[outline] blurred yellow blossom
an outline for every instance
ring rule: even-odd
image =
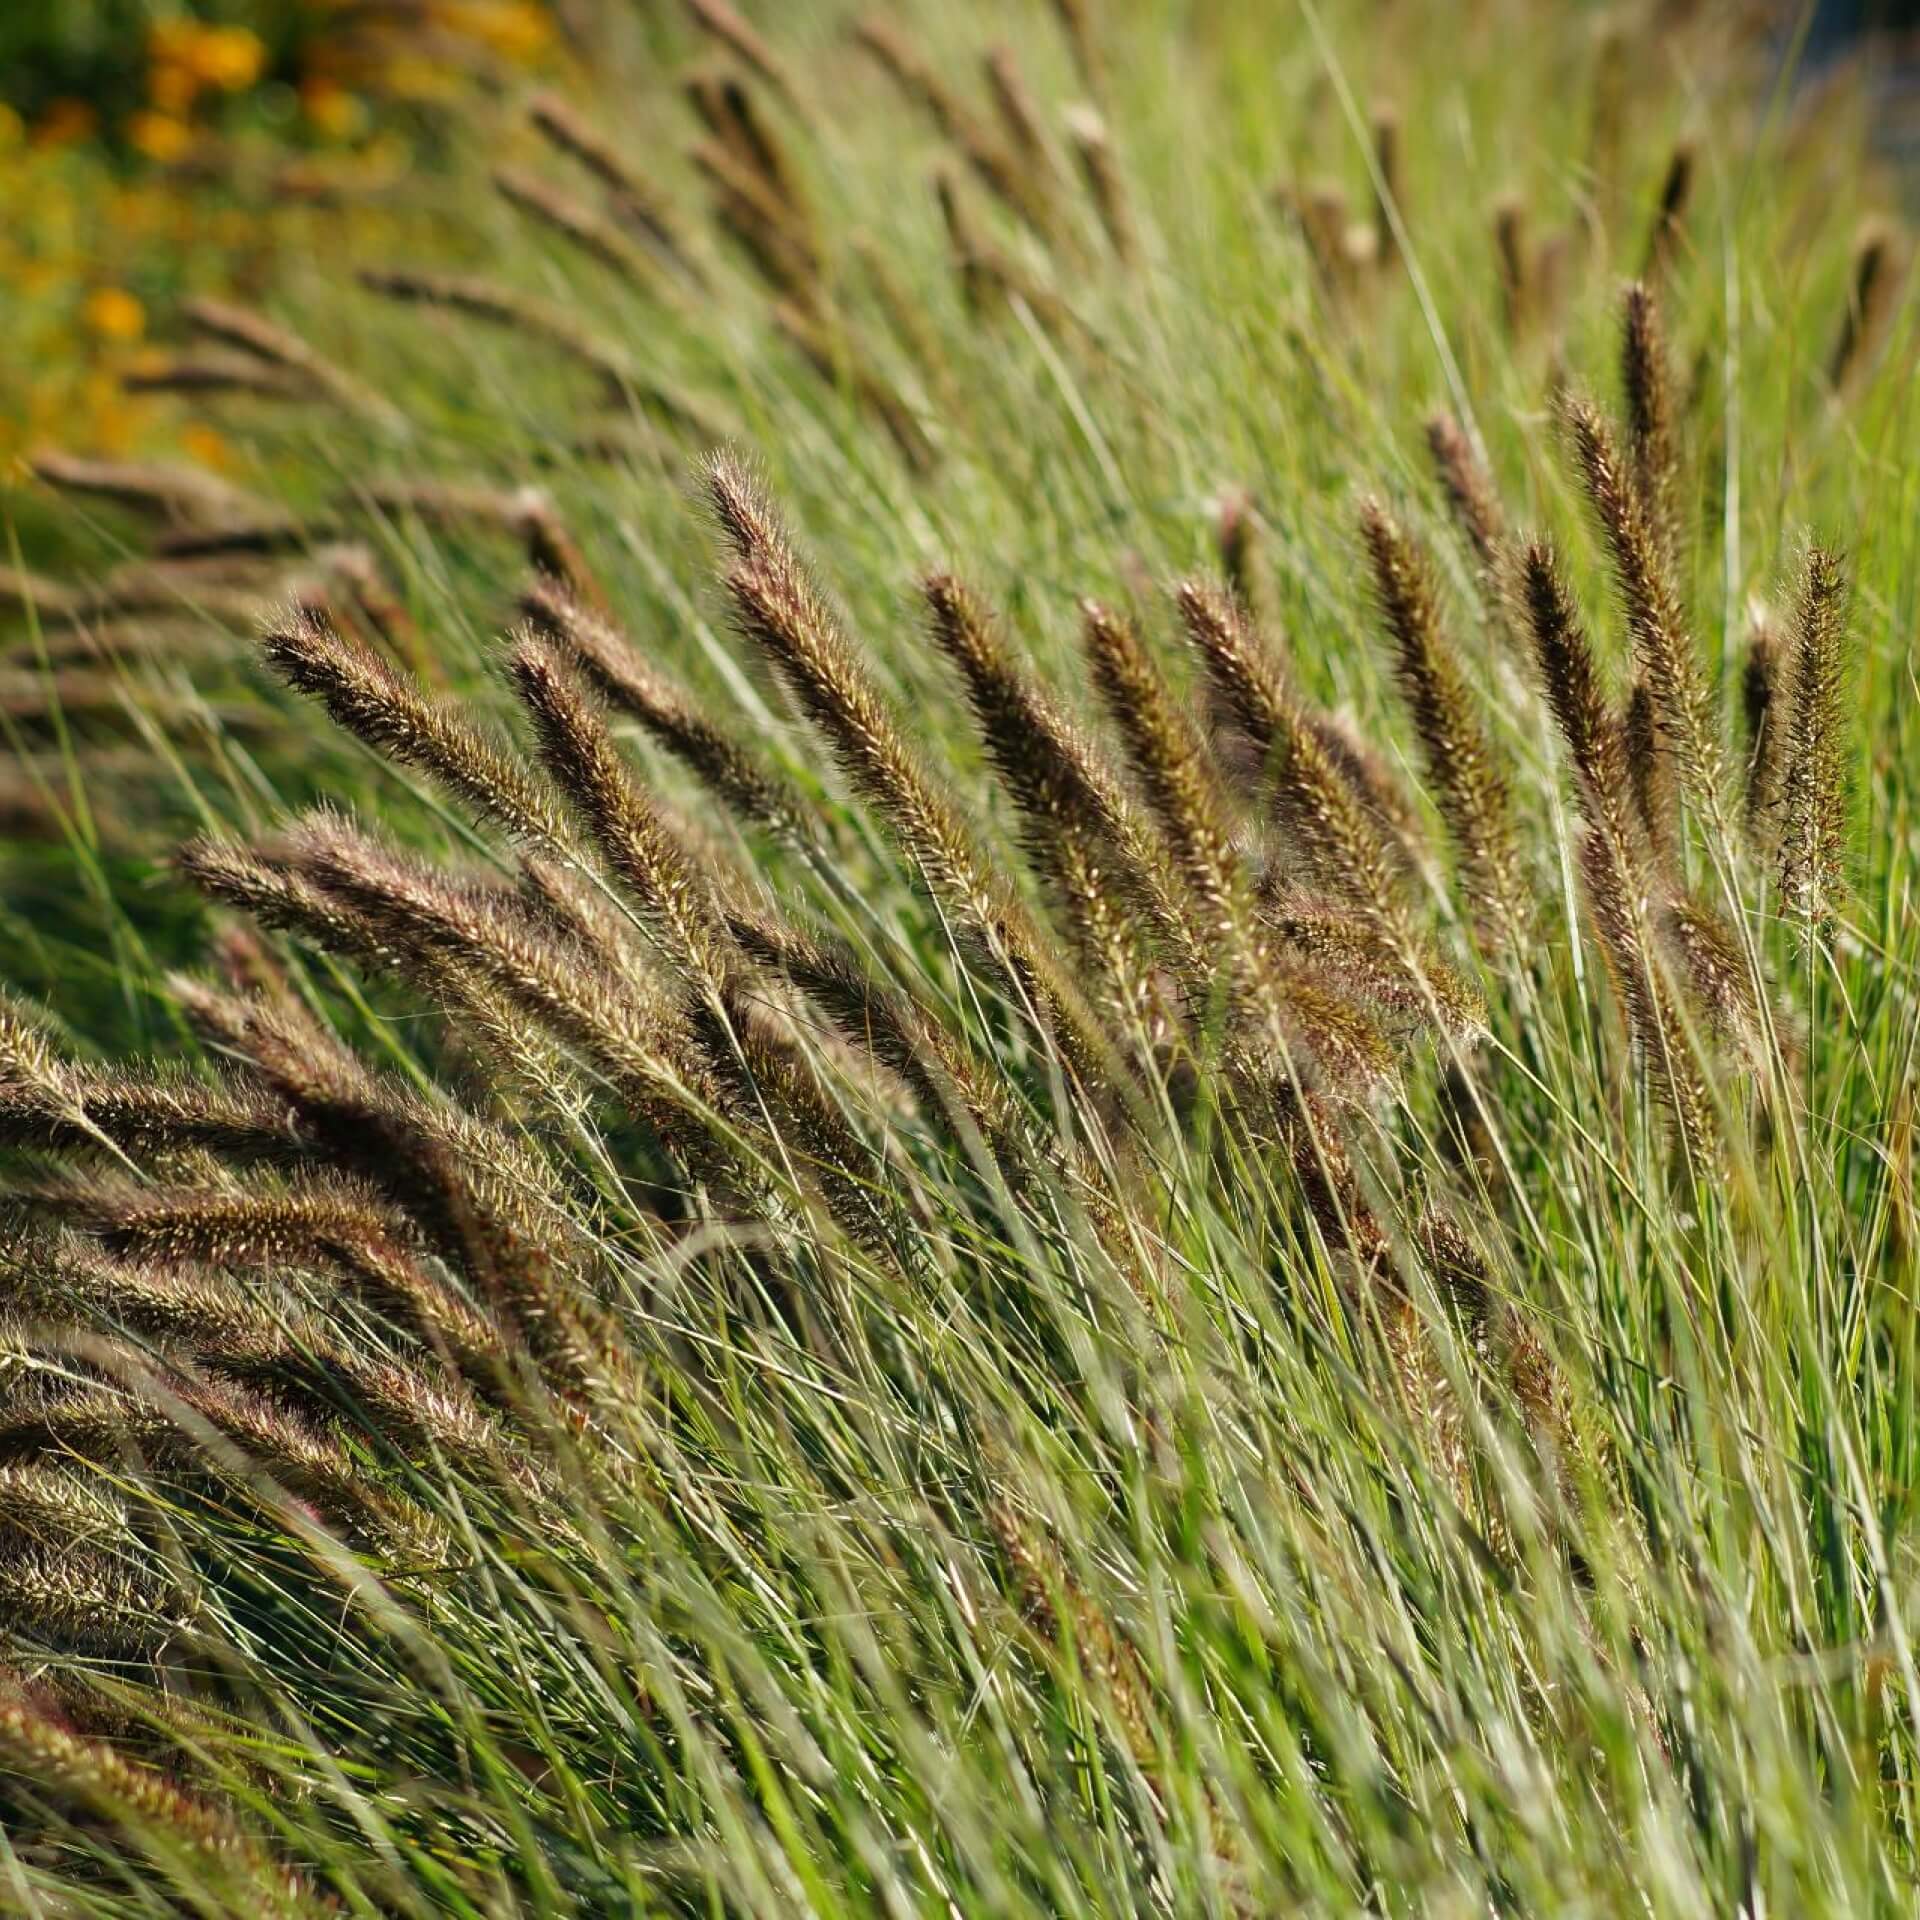
[[[401,53],[388,60],[380,71],[384,87],[399,100],[422,103],[453,100],[458,97],[462,83],[460,75],[444,63],[413,53]]]
[[[263,74],[267,50],[258,35],[243,27],[217,27],[202,29],[188,63],[192,71],[209,84],[225,91],[239,91],[253,85]]]
[[[168,103],[177,110],[191,101],[193,91],[203,86],[238,92],[254,84],[265,70],[266,50],[260,37],[247,28],[235,26],[208,26],[188,19],[157,22],[148,35],[148,51],[154,67],[149,85],[174,96]]]
[[[187,18],[158,20],[149,30],[147,43],[150,57],[156,62],[170,62],[185,66],[190,65],[192,50],[204,30],[200,23]]]
[[[221,471],[231,470],[235,464],[233,452],[226,440],[215,428],[200,422],[191,422],[181,428],[178,438],[181,451],[197,463]]]
[[[166,114],[183,116],[190,111],[202,89],[202,82],[190,68],[172,59],[156,59],[147,73],[147,95],[155,109]]]
[[[544,8],[527,0],[444,0],[435,15],[446,28],[478,42],[511,60],[532,60],[545,51],[552,41],[552,26]]]
[[[359,98],[332,80],[315,76],[304,82],[299,92],[303,111],[315,130],[331,139],[348,139],[363,131],[367,122],[366,108]]]
[[[84,323],[90,331],[105,340],[124,343],[138,340],[144,333],[146,321],[145,309],[137,297],[124,289],[110,286],[97,288],[88,295],[82,311]]]
[[[184,121],[154,110],[141,110],[131,115],[126,124],[126,132],[130,144],[145,157],[164,164],[178,160],[189,150],[193,142],[192,131]]]
[[[9,105],[0,101],[0,153],[8,152],[19,145],[24,137],[25,129],[21,116]]]

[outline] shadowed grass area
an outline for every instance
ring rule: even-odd
[[[663,60],[473,114],[434,257],[317,259],[272,308],[190,307],[163,377],[247,451],[225,479],[42,457],[61,545],[11,556],[8,973],[0,1094],[10,1207],[0,1330],[0,1879],[28,1913],[1904,1913],[1913,1899],[1914,1511],[1913,337],[1903,237],[1847,86],[1794,90],[1787,47],[1731,9],[1073,4],[754,11],[703,1],[649,23]]]

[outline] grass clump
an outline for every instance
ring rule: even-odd
[[[0,1875],[25,1912],[571,1913],[1903,1912],[1914,1877],[1912,979],[1910,382],[1889,280],[1833,239],[1823,164],[1851,135],[1837,88],[1811,129],[1769,105],[1740,23],[1647,12],[1517,37],[1526,8],[1416,9],[1391,61],[1362,8],[1180,19],[1134,5],[747,15],[697,0],[631,114],[543,93],[477,125],[445,260],[334,263],[273,319],[219,313],[225,426],[255,449],[243,484],[47,456],[99,564],[9,574],[18,768],[41,805],[8,856],[63,897],[17,954],[0,1040],[8,1231],[0,1256]],[[1577,156],[1528,117],[1545,74],[1593,120]],[[1688,72],[1693,102],[1617,79]]]

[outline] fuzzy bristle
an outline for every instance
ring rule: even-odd
[[[1723,772],[1722,753],[1708,689],[1657,538],[1644,509],[1637,486],[1597,410],[1585,400],[1572,399],[1566,408],[1580,471],[1592,509],[1608,545],[1623,598],[1637,662],[1651,695],[1659,735],[1673,756],[1675,770],[1685,795],[1713,817],[1719,804]]]
[[[1362,505],[1361,528],[1381,615],[1394,644],[1396,674],[1414,721],[1429,776],[1456,846],[1469,891],[1486,925],[1507,941],[1520,937],[1526,922],[1525,891],[1508,787],[1474,706],[1461,665],[1444,632],[1434,584],[1424,556],[1376,500]]]
[[[1846,834],[1846,766],[1841,743],[1844,737],[1844,637],[1846,582],[1837,556],[1816,546],[1806,556],[1792,639],[1791,689],[1781,735],[1776,876],[1786,910],[1806,930],[1822,928],[1830,921],[1844,878]]]

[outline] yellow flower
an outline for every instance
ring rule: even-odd
[[[150,102],[160,112],[183,117],[189,112],[202,89],[202,80],[190,67],[174,59],[158,59],[150,68],[147,78],[147,89]]]
[[[244,27],[212,27],[197,32],[186,63],[203,82],[229,92],[244,90],[258,81],[265,66],[266,48],[258,36]]]
[[[128,139],[137,151],[152,160],[164,164],[176,161],[192,146],[192,130],[181,120],[157,111],[141,110],[130,116],[126,126]]]
[[[89,330],[104,340],[121,343],[138,340],[144,332],[146,316],[142,303],[131,293],[116,287],[100,287],[88,296],[83,308],[83,320]]]
[[[189,19],[175,19],[156,22],[148,32],[148,49],[150,57],[156,62],[169,62],[188,67],[204,30],[201,25]]]
[[[161,81],[158,74],[166,67],[175,67],[196,90],[202,86],[217,86],[232,95],[257,81],[267,66],[267,49],[259,37],[244,27],[203,27],[196,21],[178,19],[160,22],[146,38],[146,49],[155,66],[148,80],[149,88],[171,88],[178,99],[182,81]]]
[[[189,458],[207,467],[222,471],[231,470],[234,464],[232,449],[217,430],[201,422],[191,422],[182,428],[179,435],[180,448]]]
[[[333,81],[322,78],[311,78],[302,84],[300,95],[303,111],[316,130],[327,138],[341,140],[350,138],[362,130],[366,119],[364,106],[357,97]]]
[[[446,101],[456,97],[459,83],[457,75],[444,63],[413,54],[399,54],[385,63],[381,77],[387,91],[401,100],[424,102]]]
[[[438,10],[441,21],[448,28],[482,43],[509,60],[530,61],[546,50],[552,38],[551,25],[543,8],[526,0],[450,0]]]
[[[24,136],[24,124],[18,112],[4,102],[0,102],[0,152],[7,152],[18,146]]]

